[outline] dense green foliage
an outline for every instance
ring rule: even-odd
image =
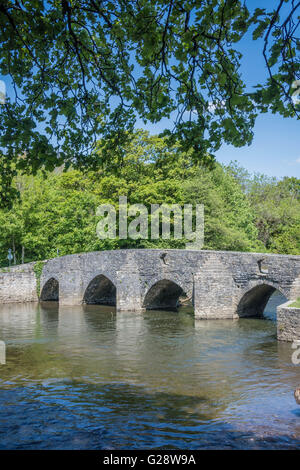
[[[203,203],[205,208],[205,248],[223,250],[263,251],[300,254],[300,181],[295,178],[285,178],[280,181],[261,176],[252,176],[235,164],[225,167],[218,164],[211,170],[194,164],[191,155],[180,150],[176,145],[170,147],[164,139],[139,131],[133,137],[117,174],[105,162],[101,170],[84,173],[74,169],[63,172],[59,169],[45,175],[41,172],[34,176],[16,176],[15,185],[21,194],[11,209],[1,209],[0,214],[0,257],[2,266],[7,266],[7,251],[9,247],[15,251],[17,264],[21,262],[23,246],[25,261],[40,260],[57,256],[57,249],[60,255],[96,250],[136,247],[185,247],[184,240],[100,240],[96,235],[97,216],[96,209],[101,203],[110,203],[117,206],[119,196],[124,195],[128,197],[128,203],[143,203],[148,207],[153,203],[193,203]],[[101,160],[102,147],[99,143],[98,152]]]
[[[8,0],[0,2],[0,71],[11,91],[0,112],[0,203],[8,204],[13,196],[11,182],[17,171],[35,172],[44,165],[48,171],[62,164],[73,167],[94,169],[99,163],[93,146],[99,138],[106,139],[102,157],[111,162],[116,154],[120,163],[128,138],[135,126],[136,119],[155,123],[167,117],[174,123],[173,133],[166,131],[172,142],[179,141],[184,151],[191,151],[194,159],[209,164],[213,159],[213,153],[224,142],[239,146],[249,144],[253,136],[253,128],[257,113],[271,111],[286,116],[299,116],[299,105],[292,98],[294,82],[300,78],[299,43],[299,2],[284,0],[263,2],[262,8],[253,8],[251,1],[231,0],[119,0],[115,2],[94,0]],[[265,62],[265,76],[262,82],[249,90],[240,70],[242,56],[240,46],[248,34],[248,40],[257,41],[257,53],[263,55]]]
[[[252,178],[246,171],[234,164],[227,168],[235,177],[241,186],[255,214],[255,223],[258,230],[258,237],[268,251],[276,253],[281,253],[300,254],[300,179],[293,177],[286,177],[279,181],[275,178],[271,178],[263,175],[254,175]]]

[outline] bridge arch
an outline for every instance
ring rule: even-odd
[[[272,294],[277,290],[287,299],[287,294],[284,289],[272,282],[267,281],[265,282],[260,282],[250,286],[246,289],[244,289],[239,298],[237,305],[237,313],[239,317],[262,317],[266,306]]]
[[[97,274],[89,283],[84,293],[83,299],[83,303],[88,304],[94,304],[116,306],[116,286],[109,277],[103,274]]]
[[[50,277],[45,283],[41,291],[40,298],[41,301],[58,301],[59,299],[59,284],[58,280],[54,277]]]
[[[146,293],[143,303],[143,308],[150,310],[168,310],[166,309],[173,310],[179,307],[179,301],[180,297],[187,297],[187,293],[177,282],[167,279],[162,279],[154,282],[152,284]]]

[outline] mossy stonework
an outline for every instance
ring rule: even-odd
[[[46,261],[36,261],[33,268],[36,278],[36,290],[38,298],[40,298],[41,284],[41,277],[44,265]]]
[[[277,289],[290,301],[295,301],[300,295],[300,256],[201,250],[186,250],[132,249],[86,253],[63,256],[43,262],[32,263],[18,267],[13,267],[11,273],[0,273],[0,302],[37,300],[42,291],[44,300],[59,300],[61,305],[78,305],[84,303],[104,303],[115,304],[118,311],[140,311],[144,309],[175,308],[181,298],[191,299],[196,319],[234,318],[252,316],[261,316],[272,293]]]

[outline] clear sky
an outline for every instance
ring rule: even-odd
[[[235,148],[231,146],[223,145],[220,150],[216,152],[217,160],[223,163],[228,163],[232,160],[236,160],[249,171],[263,173],[270,176],[282,177],[285,176],[295,176],[300,178],[300,148],[299,141],[300,121],[295,119],[287,119],[280,116],[269,113],[260,115],[257,120],[254,130],[254,138],[253,142],[250,146],[239,148]],[[248,34],[239,46],[239,50],[243,53],[243,57],[241,67],[241,72],[248,89],[251,90],[253,85],[264,82],[267,75],[266,67],[262,55],[262,44],[251,39],[251,34]],[[165,127],[172,128],[172,122],[167,119],[163,119],[160,123],[155,125],[151,124],[144,125],[141,121],[137,121],[137,127],[149,130],[152,134],[161,132]],[[262,8],[265,7],[269,9],[278,5],[278,0],[251,0],[247,2],[251,9],[258,7]],[[8,95],[11,92],[8,85]],[[7,82],[4,77],[0,78]]]

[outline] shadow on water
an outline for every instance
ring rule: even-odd
[[[270,449],[275,447],[279,449],[299,449],[300,439],[286,433],[272,434],[269,430],[256,432],[241,429],[233,424],[218,420],[218,404],[204,397],[179,396],[171,393],[154,392],[149,393],[140,387],[124,384],[100,386],[78,384],[71,381],[58,382],[39,387],[6,391],[1,393],[0,428],[0,449],[158,449]],[[299,418],[299,412],[295,411],[294,416]],[[298,419],[298,432],[300,424]]]
[[[41,304],[0,306],[0,337],[7,342],[7,364],[0,371],[0,449],[251,449],[295,449],[300,447],[300,412],[294,401],[293,390],[298,385],[299,371],[291,362],[291,345],[276,342],[275,304],[283,301],[277,297],[266,309],[268,319],[246,318],[234,320],[195,320],[190,307],[181,308],[176,312],[151,310],[140,314],[132,312],[118,314],[113,307],[93,305],[67,307],[49,301]]]

